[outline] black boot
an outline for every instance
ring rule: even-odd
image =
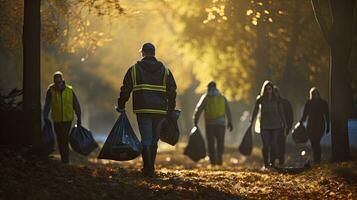
[[[143,166],[142,172],[144,176],[149,176],[149,177],[153,176],[153,172],[152,167],[153,169],[151,154],[151,150],[150,146],[143,146],[142,152]]]
[[[158,146],[156,145],[152,146],[151,147],[151,158],[152,170],[151,168],[153,175],[155,172],[155,163],[157,152],[157,150]]]

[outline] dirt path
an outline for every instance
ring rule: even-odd
[[[225,156],[226,163],[221,167],[211,167],[206,160],[196,164],[181,156],[180,151],[161,151],[158,156],[158,174],[156,179],[147,179],[140,175],[141,162],[140,158],[127,162],[83,162],[83,157],[72,154],[73,165],[61,165],[57,157],[46,160],[25,160],[17,152],[8,150],[1,151],[0,199],[127,199],[153,199],[157,200],[166,199],[285,199],[357,199],[357,162],[352,162],[339,164],[315,166],[310,170],[297,175],[281,174],[274,172],[263,172],[256,168],[248,168],[232,158]]]

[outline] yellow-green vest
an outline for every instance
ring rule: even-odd
[[[206,96],[206,97],[205,116],[206,120],[210,120],[215,119],[222,117],[224,117],[226,112],[225,101],[225,100],[224,96],[220,95],[217,96]]]
[[[65,88],[62,92],[57,90],[56,90],[54,86],[50,86],[51,94],[51,98],[52,120],[55,122],[69,122],[73,120],[74,119],[73,98],[73,91],[72,86],[68,85],[67,84]]]

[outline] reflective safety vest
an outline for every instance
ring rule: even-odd
[[[52,85],[50,86],[51,96],[51,107],[52,111],[51,116],[53,121],[56,122],[69,122],[73,120],[74,119],[73,98],[73,91],[72,86],[66,84],[65,90],[61,91],[56,90],[54,86]]]
[[[161,114],[166,114],[168,105],[166,91],[166,86],[167,78],[169,74],[169,70],[165,67],[160,71],[158,71],[156,76],[161,76],[159,77],[152,78],[153,74],[147,74],[150,72],[147,72],[138,65],[133,65],[131,72],[133,87],[133,109],[134,113],[138,113]]]
[[[208,96],[207,94],[206,98],[205,115],[206,120],[211,120],[216,119],[222,117],[224,117],[226,112],[225,100],[224,96],[220,95],[216,96]]]

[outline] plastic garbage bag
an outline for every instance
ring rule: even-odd
[[[50,154],[54,152],[55,138],[51,123],[46,122],[43,127],[42,129],[41,136],[41,143],[38,145],[31,147],[27,152],[26,151],[24,156],[35,156],[46,157],[50,155]]]
[[[162,125],[160,135],[160,140],[169,144],[173,146],[176,145],[179,139],[180,134],[177,122],[178,119],[180,114],[180,111],[176,110],[177,111],[173,112],[173,116],[170,116],[166,118]]]
[[[42,130],[42,153],[40,153],[44,155],[48,155],[50,154],[54,151],[55,139],[51,123],[45,123],[45,124]]]
[[[302,123],[298,122],[295,126],[293,130],[292,131],[292,137],[295,143],[298,144],[303,144],[307,142],[308,141],[308,137],[306,128],[305,127]]]
[[[280,173],[297,174],[305,171],[311,168],[311,166],[310,161],[307,161],[304,165],[303,167],[275,167],[275,170]]]
[[[135,134],[125,113],[122,113],[119,117],[106,140],[100,153],[98,157],[100,159],[107,159],[121,161],[125,161],[134,159],[141,154],[142,146],[139,140]]]
[[[196,162],[200,160],[201,159],[206,157],[206,152],[204,140],[200,132],[199,128],[195,126],[191,130],[189,138],[188,143],[184,151],[184,155],[188,156],[190,159]]]
[[[246,156],[249,156],[252,152],[253,146],[252,129],[251,131],[252,127],[250,125],[247,130],[246,130],[243,138],[239,146],[239,149],[240,153]]]
[[[75,125],[75,127],[73,127],[70,134],[69,139],[70,144],[73,150],[80,154],[84,155],[88,155],[89,154],[98,147],[98,145],[94,139],[91,132],[85,128],[80,125]]]

